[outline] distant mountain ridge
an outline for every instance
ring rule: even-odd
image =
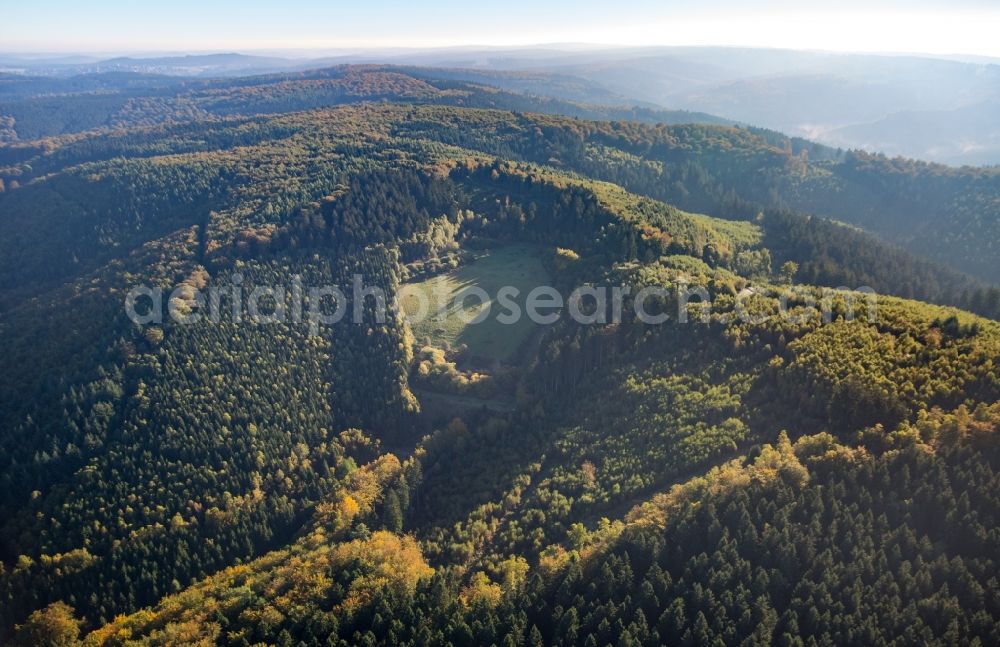
[[[128,56],[97,60],[0,56],[0,65],[24,74],[64,77],[93,73],[128,72],[191,78],[234,77],[309,70],[343,64],[382,64],[461,69],[467,81],[483,82],[516,91],[604,105],[636,105],[651,109],[680,109],[810,138],[825,144],[958,165],[1000,164],[1000,61],[986,58],[856,54],[726,47],[630,47],[608,48],[552,46],[515,48],[453,48],[421,50],[347,51],[327,56],[254,55],[233,52],[188,55]]]
[[[650,105],[639,105],[591,83],[565,75],[381,65],[347,65],[265,74],[205,78],[173,76],[134,71],[108,71],[62,78],[0,75],[0,118],[14,119],[5,136],[0,132],[0,141],[26,140],[99,128],[115,128],[200,118],[206,115],[261,114],[300,110],[365,100],[431,100],[447,103],[571,115],[582,118],[635,120],[653,123],[704,123],[729,124],[733,122],[704,113],[667,110]],[[77,95],[73,101],[52,99],[65,95]]]

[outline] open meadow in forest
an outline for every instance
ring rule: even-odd
[[[529,245],[510,245],[484,251],[473,261],[453,271],[402,286],[399,295],[400,303],[411,323],[412,331],[418,344],[453,350],[466,346],[469,355],[478,359],[504,361],[510,359],[537,326],[525,315],[513,323],[501,323],[496,316],[505,311],[497,301],[498,290],[505,286],[513,286],[520,291],[512,299],[523,311],[527,294],[535,287],[547,284],[549,276],[541,261],[544,249]],[[480,287],[491,299],[483,303],[469,291]],[[468,323],[488,307],[490,311],[482,322]],[[427,304],[426,316],[420,317],[421,303]]]

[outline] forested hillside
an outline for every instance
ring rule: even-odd
[[[516,112],[541,100],[393,68],[341,68],[292,78],[206,81],[164,95],[129,99],[136,112],[119,123],[97,114],[84,131],[0,146],[0,375],[0,641],[24,644],[580,644],[909,642],[991,644],[1000,639],[997,570],[997,428],[1000,418],[1000,292],[996,287],[998,175],[830,151],[768,133],[726,126],[602,122]],[[494,253],[534,254],[533,274],[560,288],[629,285],[621,317],[585,324],[563,312],[499,356],[476,346],[476,336],[431,328],[419,340],[401,311],[381,317],[379,299],[348,297],[343,307],[358,316],[319,327],[309,316],[331,305],[309,286],[350,286],[355,275],[390,296],[430,278],[475,282]],[[297,282],[305,287],[304,315],[279,322],[229,317],[139,324],[125,316],[126,293],[138,284],[163,288],[165,312],[206,315],[196,295],[218,288],[224,314],[244,307],[234,295]],[[642,288],[664,288],[647,306],[670,317],[656,326],[638,319],[634,298]],[[267,296],[266,313],[296,311],[288,292]],[[670,290],[679,284],[704,288],[689,304]],[[851,289],[874,287],[875,301]]]
[[[551,75],[495,74],[464,70],[361,65],[231,79],[192,79],[121,73],[90,74],[64,79],[0,77],[0,143],[99,129],[103,130],[198,120],[213,116],[268,114],[305,110],[327,106],[379,100],[410,101],[552,113],[592,119],[621,119],[657,123],[732,123],[727,120],[701,113],[631,106],[621,97],[600,97],[601,101],[589,101],[592,91],[577,92],[570,80]]]
[[[424,136],[497,155],[562,166],[684,208],[734,218],[751,218],[762,209],[790,210],[848,222],[940,265],[997,283],[999,178],[995,169],[954,168],[857,152],[844,152],[761,129],[727,127],[724,120],[696,113],[591,105],[573,101],[574,93],[559,76],[547,80],[527,74],[383,66],[343,66],[314,71],[217,80],[165,78],[158,87],[154,77],[99,75],[64,80],[65,88],[52,87],[53,80],[0,83],[0,121],[13,144],[0,149],[0,164],[11,165],[0,173],[4,185],[21,184],[38,173],[39,156],[53,153],[51,140],[32,141],[36,138],[93,130],[116,131],[137,126],[199,122],[216,118],[281,113],[371,100],[500,109],[614,121],[610,123],[587,123],[559,117],[541,119],[509,114],[479,128],[468,127],[461,112],[433,117]],[[934,294],[950,293],[952,302],[968,307],[994,297],[972,294],[982,286],[951,273],[923,267],[898,274],[917,274],[933,294],[912,294],[918,298],[939,300]],[[421,128],[419,119],[407,128]]]
[[[730,206],[734,195],[767,207],[787,207],[853,223],[945,264],[996,282],[995,267],[997,176],[991,169],[951,169],[938,165],[840,151],[755,128],[742,134],[665,132],[656,126],[623,128],[621,124],[609,131],[595,126],[573,126],[568,140],[561,132],[555,143],[558,160],[630,186],[634,190],[700,210]],[[343,66],[324,70],[236,79],[179,81],[165,77],[158,87],[154,78],[117,74],[76,77],[63,82],[65,87],[52,87],[53,81],[9,83],[0,95],[0,117],[9,121],[7,131],[20,140],[82,131],[190,121],[216,116],[267,114],[372,100],[415,101],[474,107],[486,107],[655,124],[725,124],[724,120],[698,113],[590,105],[575,101],[565,79],[503,73],[376,66]],[[667,165],[660,169],[630,163],[629,154]],[[958,253],[960,245],[978,245],[972,259]],[[734,147],[745,151],[739,164],[727,151]],[[526,149],[515,149],[520,155],[537,156],[540,152]],[[67,102],[64,92],[78,92]],[[730,158],[720,163],[719,153]]]

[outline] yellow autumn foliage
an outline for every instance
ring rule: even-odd
[[[498,605],[502,597],[503,592],[501,586],[491,581],[489,577],[483,572],[479,571],[473,575],[469,584],[463,588],[460,594],[460,598],[465,605],[470,606],[484,605],[492,608]]]
[[[385,531],[377,531],[368,539],[358,539],[338,546],[333,550],[335,562],[359,561],[368,569],[368,573],[354,580],[351,584],[342,606],[345,610],[352,610],[370,603],[379,590],[390,587],[401,593],[412,593],[420,579],[432,576],[434,571],[425,561],[418,545],[412,536],[401,536]]]

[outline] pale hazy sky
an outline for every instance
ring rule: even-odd
[[[280,3],[257,0],[175,0],[157,3],[140,0],[49,0],[45,2],[17,0],[0,9],[0,51],[96,52],[257,50],[294,48],[309,49],[400,46],[519,45],[546,43],[585,43],[627,45],[725,45],[878,52],[921,52],[941,54],[967,54],[1000,57],[1000,0],[839,0],[835,1],[657,0],[574,1],[478,0],[372,0],[357,2],[286,0]]]

